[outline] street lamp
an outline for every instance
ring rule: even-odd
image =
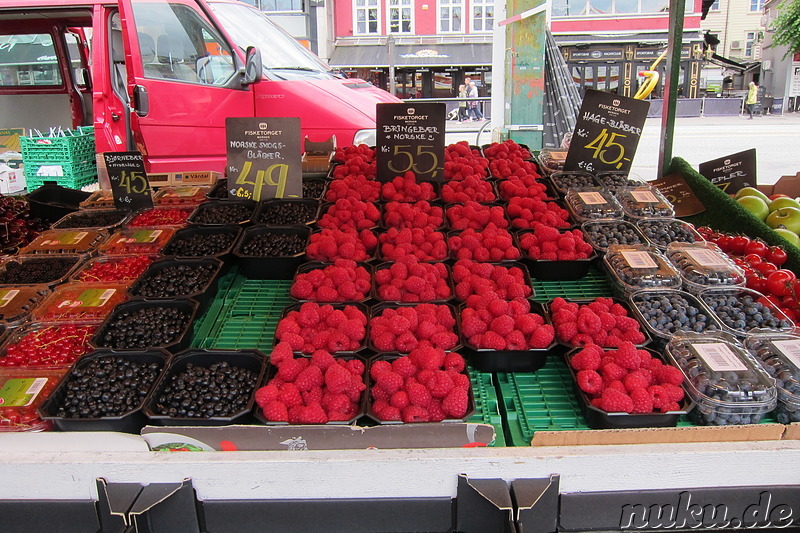
[[[390,33],[387,38],[387,42],[389,65],[389,91],[394,97],[396,94],[395,69],[395,41],[394,36]]]

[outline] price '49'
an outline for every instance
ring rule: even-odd
[[[585,148],[593,150],[592,158],[597,159],[607,165],[616,165],[617,170],[623,166],[623,161],[630,161],[630,158],[625,158],[625,147],[614,140],[627,137],[626,135],[613,132],[609,133],[607,128],[603,128],[598,136],[585,146]]]
[[[431,150],[435,147],[428,145],[417,145],[416,150],[412,150],[412,145],[395,145],[391,159],[387,166],[389,170],[400,175],[411,169],[416,175],[426,175],[430,174],[430,178],[435,178],[438,172],[439,162],[437,154]]]
[[[275,198],[283,198],[285,193],[289,168],[288,164],[276,164],[272,165],[265,170],[259,170],[255,172],[255,178],[248,179],[251,175],[253,163],[247,160],[243,165],[242,170],[236,181],[236,185],[248,185],[252,186],[252,199],[256,201],[260,201],[262,196],[262,190],[265,185],[276,187]]]

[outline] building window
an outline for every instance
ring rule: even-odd
[[[754,32],[747,32],[746,35],[745,47],[744,56],[747,57],[752,57],[754,44],[755,43],[756,33]]]
[[[379,34],[379,0],[355,0],[354,7],[355,22],[354,26],[356,35],[375,35]]]
[[[719,11],[720,9],[720,0],[715,0],[714,2],[709,9],[709,11]]]
[[[412,0],[389,0],[389,33],[402,34],[413,33],[413,24],[412,26],[414,8]]]
[[[763,11],[764,4],[764,0],[750,0],[750,12],[759,12]]]
[[[477,32],[487,32],[493,30],[493,14],[494,0],[473,0],[472,3],[473,10],[472,27],[472,31]]]
[[[462,19],[462,13],[463,11],[462,0],[439,0],[439,33],[463,32]]]
[[[258,0],[259,6],[262,11],[269,12],[303,12],[303,0]]]

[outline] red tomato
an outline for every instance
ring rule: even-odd
[[[794,274],[787,270],[783,269],[784,270],[777,270],[768,275],[766,282],[766,288],[771,294],[782,297],[791,294],[791,282],[795,279]],[[765,265],[769,263],[761,263]]]
[[[788,308],[794,308],[798,307],[798,301],[794,294],[790,293],[782,298],[781,302],[781,306]]]
[[[722,235],[715,241],[722,251],[726,252],[730,252],[732,249],[732,237],[727,235]]]
[[[731,241],[731,251],[736,254],[741,255],[745,254],[745,247],[752,241],[746,236],[742,235],[738,235],[733,237]]]
[[[758,276],[754,276],[749,278],[746,283],[746,287],[759,292],[766,292],[766,279]]]
[[[762,262],[763,262],[763,257],[753,253],[752,253],[745,255],[744,259],[747,263],[754,267]]]
[[[796,322],[798,318],[798,315],[795,309],[787,307],[783,307],[779,309],[788,317],[788,318],[794,322]]]
[[[777,271],[777,267],[773,264],[767,261],[764,261],[755,266],[756,270],[763,276],[766,277]]]
[[[751,240],[745,247],[745,254],[755,254],[763,258],[766,255],[768,248],[767,244],[760,240],[756,239],[757,240]]]
[[[783,265],[788,259],[788,255],[784,248],[777,246],[772,246],[767,250],[766,258],[771,262],[778,266]]]

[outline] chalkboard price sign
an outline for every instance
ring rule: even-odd
[[[441,103],[377,103],[377,180],[385,182],[412,170],[418,181],[429,181],[440,182],[444,180],[444,144],[446,105]]]
[[[628,171],[631,167],[650,104],[644,101],[590,89],[585,94],[564,166],[564,170],[582,170],[593,172],[610,170],[619,171]]]
[[[129,152],[104,152],[103,157],[110,181],[115,207],[132,210],[153,207],[153,202],[150,187],[141,152],[133,151]]]
[[[754,148],[699,164],[699,173],[725,192],[729,194],[734,194],[740,189],[746,187],[756,187],[757,183],[756,168],[756,149]]]
[[[302,176],[300,138],[300,119],[296,117],[262,118],[244,118],[230,117],[226,119],[227,165],[228,182],[230,186],[229,193],[233,197],[258,201],[273,198],[302,198]]]

